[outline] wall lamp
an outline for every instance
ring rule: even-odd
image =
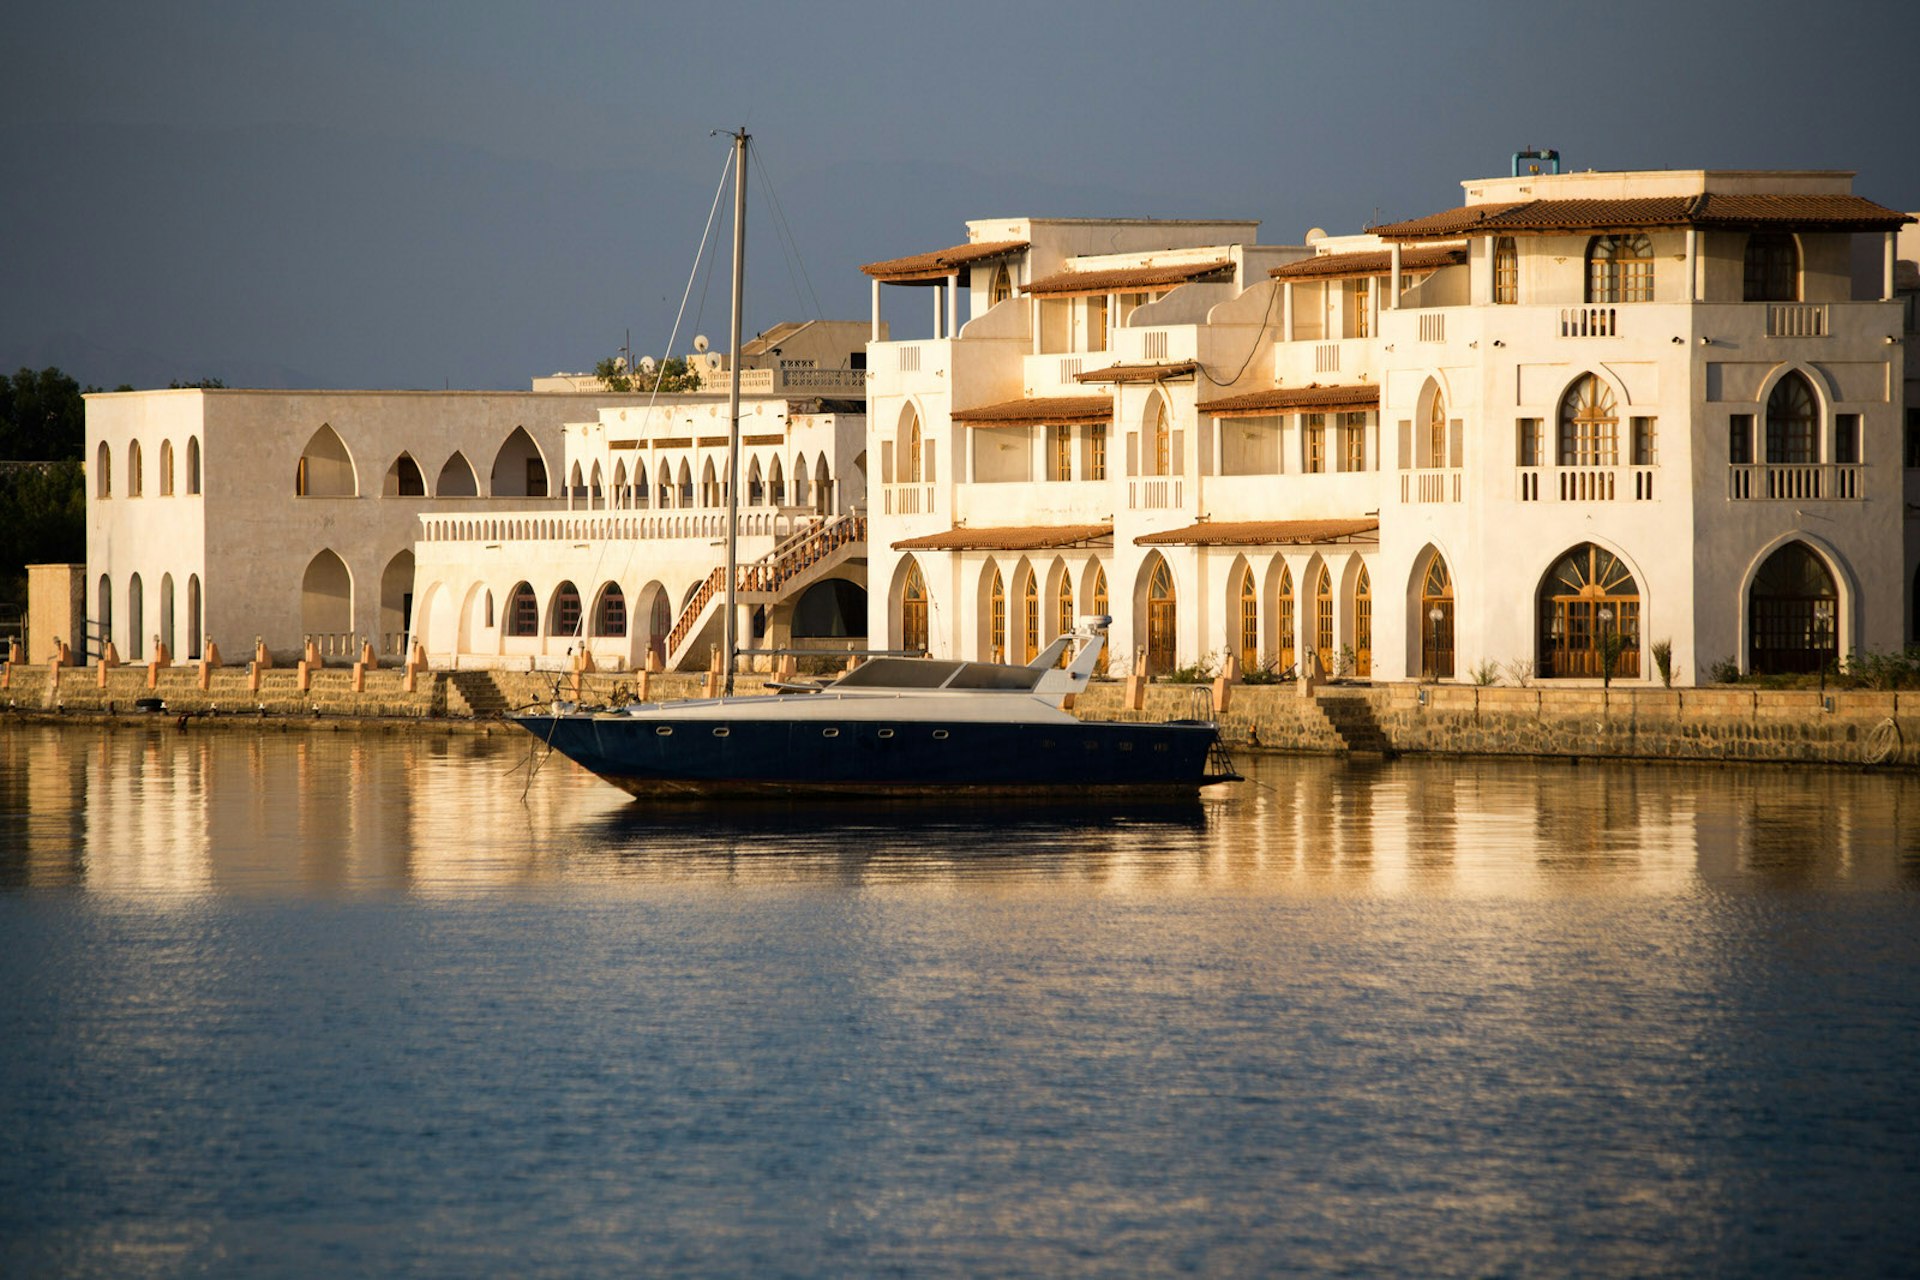
[[[1494,339],[1492,345],[1496,348],[1504,348],[1506,345],[1503,339]]]
[[[1675,335],[1672,339],[1672,343],[1676,345],[1683,345],[1684,341],[1682,337]]]
[[[1886,346],[1896,345],[1899,343],[1899,339],[1892,335],[1887,335],[1885,339]]]
[[[1699,339],[1699,344],[1704,347],[1713,345],[1713,341],[1709,336],[1702,335]]]

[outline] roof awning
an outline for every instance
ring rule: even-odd
[[[1030,245],[1025,241],[994,241],[963,244],[932,252],[866,264],[860,270],[883,283],[898,284],[936,285],[957,274],[966,274],[971,266],[1025,251]]]
[[[1892,230],[1914,220],[1908,215],[1852,194],[1774,195],[1731,195],[1708,193],[1696,195],[1602,199],[1538,200],[1468,206],[1371,229],[1384,239],[1425,240],[1468,234],[1545,234],[1645,230],[1691,227],[1714,229],[1788,228],[1811,231],[1859,231]]]
[[[1392,250],[1374,250],[1322,255],[1296,261],[1271,270],[1268,275],[1277,280],[1330,279],[1384,276],[1392,271]],[[1464,244],[1437,246],[1421,246],[1404,249],[1400,255],[1402,272],[1421,271],[1464,264],[1467,260],[1467,250]]]
[[[1198,413],[1219,417],[1257,416],[1280,413],[1337,410],[1377,409],[1380,402],[1380,387],[1376,384],[1323,386],[1315,384],[1304,387],[1268,389],[1199,403]]]
[[[1191,376],[1199,367],[1198,361],[1185,361],[1156,363],[1116,364],[1103,369],[1075,375],[1075,381],[1082,383],[1150,383]]]
[[[1338,543],[1378,543],[1379,520],[1375,517],[1349,519],[1231,522],[1204,521],[1184,528],[1139,536],[1133,540],[1140,546],[1231,546],[1324,545]]]
[[[1001,402],[952,412],[950,416],[954,423],[975,427],[1026,426],[1042,424],[1106,423],[1112,420],[1113,400],[1105,396],[1079,396],[1074,397],[1038,397]]]
[[[958,527],[939,533],[893,542],[894,550],[997,551],[1031,551],[1095,545],[1111,545],[1112,524],[1089,525],[998,527],[972,528]]]
[[[1062,271],[1023,286],[1022,292],[1036,296],[1061,297],[1088,296],[1120,292],[1131,292],[1176,286],[1231,272],[1234,265],[1230,258],[1094,270]]]

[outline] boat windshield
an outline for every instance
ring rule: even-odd
[[[884,657],[870,660],[834,682],[834,687],[851,688],[988,690],[1030,691],[1044,672],[1028,668],[986,663]]]

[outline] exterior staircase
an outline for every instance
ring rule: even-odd
[[[1384,759],[1396,758],[1398,752],[1376,719],[1368,693],[1363,690],[1323,689],[1314,694],[1317,707],[1350,754],[1377,756]]]
[[[489,671],[456,671],[449,674],[448,712],[457,715],[464,714],[475,720],[496,719],[502,718],[510,708],[506,699]]]
[[[773,604],[813,584],[848,561],[865,556],[867,523],[863,515],[842,515],[818,522],[789,536],[760,559],[738,567],[737,598],[742,605]],[[709,646],[719,643],[724,630],[725,566],[717,566],[684,605],[666,639],[666,667],[671,670],[699,670],[706,666]]]

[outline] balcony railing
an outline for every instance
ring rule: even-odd
[[[888,515],[915,515],[930,514],[934,507],[934,485],[916,481],[882,486],[883,512]]]
[[[1644,467],[1524,467],[1516,469],[1517,500],[1524,502],[1556,501],[1567,502],[1596,502],[1622,500],[1649,501],[1654,498],[1654,470]]]
[[[1767,304],[1767,337],[1825,337],[1829,335],[1828,307],[1824,304]]]
[[[1423,469],[1401,472],[1400,499],[1402,503],[1457,503],[1462,500],[1463,484],[1462,471],[1455,469]]]
[[[1182,477],[1142,477],[1128,480],[1128,500],[1129,510],[1180,508],[1184,504],[1184,486]]]
[[[1729,467],[1729,498],[1736,501],[1858,500],[1862,497],[1861,466],[1857,464],[1734,464]]]
[[[726,514],[712,511],[687,511],[656,514],[588,513],[507,515],[476,517],[432,514],[421,516],[422,541],[500,543],[512,541],[562,541],[572,543],[596,540],[644,540],[692,537],[711,539],[725,536]],[[741,537],[777,535],[792,526],[792,519],[774,510],[742,510],[739,529]]]
[[[1613,307],[1576,307],[1561,309],[1559,313],[1559,336],[1564,337],[1615,337],[1620,335],[1617,326],[1617,309]]]

